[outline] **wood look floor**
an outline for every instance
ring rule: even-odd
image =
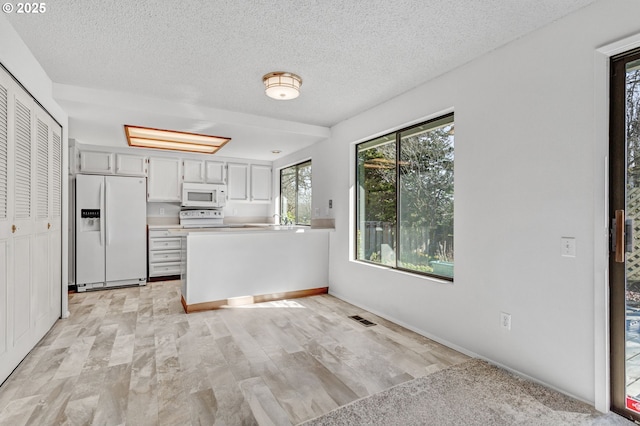
[[[466,360],[466,356],[452,350],[329,295],[204,312],[185,314],[181,306],[179,281],[152,282],[145,287],[116,289],[69,295],[71,318],[59,321],[0,388],[0,424],[5,425],[123,425],[255,425],[283,425],[296,424],[323,414],[357,399],[371,395],[398,384]],[[348,315],[359,315],[379,325],[367,328],[350,319]]]

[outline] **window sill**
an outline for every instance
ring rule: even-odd
[[[399,274],[408,276],[441,284],[453,284],[453,279],[447,279],[445,278],[412,271],[404,269],[395,268],[375,263],[355,259],[351,259],[350,261],[359,265],[363,265],[367,267],[375,268],[384,270]]]

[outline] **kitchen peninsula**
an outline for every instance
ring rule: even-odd
[[[272,226],[177,229],[170,231],[182,237],[183,270],[182,275],[182,302],[186,313],[220,308],[226,306],[236,306],[272,300],[278,300],[327,293],[328,289],[328,262],[330,229],[295,226]]]

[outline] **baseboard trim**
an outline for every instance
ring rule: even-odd
[[[388,315],[359,302],[344,296],[334,291],[329,293],[335,297],[353,305],[361,308],[383,318],[443,345],[462,353],[472,358],[483,360],[491,364],[501,368],[523,378],[539,384],[554,390],[595,407],[593,401],[587,400],[525,373],[504,364],[455,344],[447,340],[406,323],[392,316]]]
[[[181,302],[186,313],[191,313],[195,312],[242,306],[258,303],[306,297],[329,293],[329,287],[321,287],[309,289],[284,292],[250,296],[246,296],[193,304],[188,304],[182,295]]]

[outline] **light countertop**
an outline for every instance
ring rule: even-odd
[[[241,226],[231,226],[196,228],[174,228],[169,230],[173,234],[182,236],[193,235],[213,235],[239,233],[237,234],[258,233],[295,233],[322,232],[333,231],[333,228],[312,228],[308,226],[291,226],[279,225],[257,224],[246,224]]]
[[[156,230],[175,229],[181,229],[182,227],[182,225],[176,224],[170,224],[168,225],[147,225],[149,230]]]

